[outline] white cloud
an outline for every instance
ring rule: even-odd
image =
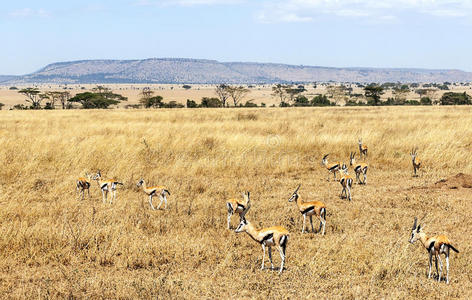
[[[47,11],[41,8],[39,9],[24,8],[22,9],[14,10],[9,13],[9,16],[17,18],[37,17],[41,17],[43,18],[50,17],[50,12]]]
[[[261,10],[257,16],[258,20],[265,23],[284,22],[304,22],[317,19],[322,16],[328,16],[350,18],[365,18],[371,21],[388,21],[400,19],[403,15],[416,14],[428,15],[435,17],[472,17],[472,0],[274,0],[276,1],[265,0]]]

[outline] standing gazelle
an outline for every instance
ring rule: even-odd
[[[366,158],[368,151],[368,147],[362,143],[362,139],[358,139],[359,151],[360,157],[361,159],[364,154],[364,159]]]
[[[320,226],[318,232],[321,232],[322,228],[322,235],[326,234],[325,233],[326,217],[326,207],[323,202],[317,201],[303,202],[299,195],[298,196],[298,191],[301,185],[299,185],[292,195],[288,201],[291,202],[295,201],[300,212],[303,216],[303,221],[302,234],[305,231],[306,217],[309,216],[312,229],[312,232],[314,232],[312,216],[316,215],[320,221]]]
[[[414,177],[417,177],[417,171],[420,167],[421,166],[421,162],[417,157],[417,148],[413,148],[410,153],[410,155],[412,159],[412,163],[414,171]]]
[[[429,269],[428,278],[432,277],[431,276],[432,264],[432,258],[434,254],[435,261],[436,271],[438,275],[438,282],[440,282],[443,268],[443,264],[440,255],[444,253],[446,260],[446,269],[447,273],[446,278],[446,283],[449,283],[449,257],[450,249],[458,253],[460,252],[453,246],[451,244],[450,240],[444,235],[431,236],[427,236],[422,230],[421,225],[417,225],[417,219],[415,216],[414,223],[412,229],[412,233],[409,242],[413,243],[420,240],[423,245],[428,252],[429,256]],[[439,261],[439,272],[438,269],[438,259]]]
[[[171,196],[170,195],[170,193],[168,189],[164,186],[157,186],[147,187],[146,182],[142,178],[137,184],[138,187],[142,186],[143,191],[149,196],[149,203],[152,210],[156,210],[155,209],[153,205],[152,200],[155,195],[159,195],[160,202],[159,207],[158,205],[157,210],[159,210],[163,202],[165,203],[165,210],[167,207],[167,195]]]
[[[348,170],[346,165],[344,163],[341,170],[342,175],[340,179],[340,183],[342,186],[341,198],[343,198],[343,194],[350,202],[352,200],[351,195],[351,190],[353,181],[352,177],[348,175]]]
[[[80,193],[82,196],[82,200],[84,200],[85,194],[85,190],[87,190],[89,198],[90,198],[90,181],[92,177],[87,173],[85,173],[85,177],[79,177],[76,182],[76,189],[79,197],[80,199]]]
[[[283,270],[286,256],[286,249],[288,241],[289,236],[289,232],[285,228],[281,226],[277,226],[265,228],[259,230],[254,227],[251,223],[244,218],[242,218],[239,225],[235,231],[236,233],[245,232],[249,235],[252,239],[261,244],[263,252],[263,257],[261,269],[264,269],[265,254],[265,250],[266,246],[268,247],[269,257],[271,265],[271,269],[275,268],[273,265],[271,247],[274,246],[278,248],[281,258],[281,264],[279,274],[281,274]]]
[[[114,199],[115,201],[116,199],[116,191],[117,185],[122,185],[124,184],[115,180],[116,179],[102,180],[102,179],[100,170],[98,170],[96,175],[92,178],[97,181],[99,186],[102,192],[102,195],[103,203],[106,203],[108,198],[108,192],[112,193],[110,200],[110,204],[112,204]]]
[[[247,190],[243,195],[243,200],[231,199],[229,199],[226,203],[228,211],[227,222],[227,228],[230,229],[230,225],[231,217],[233,214],[238,213],[240,217],[240,219],[243,219],[250,208],[251,207],[250,198],[250,194]]]
[[[356,165],[355,158],[355,153],[353,152],[351,152],[350,157],[350,166],[353,167],[356,174],[356,179],[359,185],[360,184],[366,184],[367,180],[367,175],[368,165],[364,163],[357,163]],[[361,173],[363,175],[363,179],[362,181],[360,177]]]
[[[322,161],[322,165],[327,168],[328,172],[328,182],[329,180],[329,173],[333,173],[334,177],[334,180],[336,180],[336,172],[338,172],[341,166],[341,163],[337,162],[338,163],[328,163],[328,159],[329,154],[327,154],[323,156]]]

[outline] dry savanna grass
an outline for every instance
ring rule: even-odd
[[[73,111],[1,111],[0,117],[0,295],[13,298],[288,298],[468,298],[472,296],[471,241],[472,185],[447,183],[472,173],[472,112],[470,107],[385,107],[373,108],[210,109]],[[259,270],[262,257],[261,247],[245,234],[227,230],[225,200],[240,196],[245,189],[251,192],[252,208],[245,217],[258,227],[281,225],[290,230],[285,271],[279,276],[276,271]],[[450,285],[427,278],[427,254],[420,243],[408,244],[414,216],[419,217],[427,233],[448,235],[460,253],[451,253]],[[353,185],[352,203],[340,198],[341,184],[327,180],[327,171],[320,166],[322,154],[330,153],[330,159],[348,162],[349,152],[358,150],[357,141],[360,136],[369,148],[367,186]],[[300,196],[306,200],[320,200],[327,204],[326,236],[310,233],[301,234],[302,217],[288,197],[301,182]],[[116,203],[103,205],[97,184],[92,182],[90,199],[78,200],[75,188],[76,177],[99,169],[105,177],[112,177],[124,183],[118,190]],[[150,211],[146,195],[135,186],[141,176],[147,183],[167,186],[171,193],[168,210]],[[415,145],[423,164],[418,177],[414,177],[409,152]],[[280,256],[274,252],[275,267],[280,265]],[[238,216],[233,216],[232,227],[237,226]]]

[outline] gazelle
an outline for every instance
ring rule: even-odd
[[[412,163],[414,171],[414,177],[418,176],[417,175],[417,171],[420,167],[421,166],[421,162],[417,157],[417,148],[413,148],[410,153],[410,155],[412,159]]]
[[[322,165],[327,168],[328,172],[331,173],[333,173],[334,177],[334,180],[336,180],[336,172],[338,172],[341,166],[341,163],[337,162],[338,163],[328,163],[328,159],[329,154],[327,154],[323,156],[322,161]],[[329,174],[328,175],[328,182],[329,180]]]
[[[151,207],[152,210],[156,210],[155,209],[153,205],[152,200],[155,195],[159,195],[160,203],[158,207],[157,206],[157,210],[159,210],[163,202],[165,203],[165,210],[167,207],[167,195],[171,196],[170,195],[170,193],[168,189],[164,186],[159,186],[147,187],[146,182],[142,178],[137,184],[138,188],[142,186],[143,191],[149,196],[149,203]]]
[[[364,163],[357,163],[356,165],[355,158],[355,153],[353,152],[351,152],[350,157],[350,166],[353,167],[356,174],[356,179],[359,185],[360,184],[366,184],[367,182],[367,175],[368,165]],[[363,180],[360,179],[360,175],[362,174],[363,176]]]
[[[243,200],[231,199],[226,202],[227,207],[228,211],[227,222],[227,228],[230,229],[230,225],[231,217],[233,214],[238,213],[240,217],[240,219],[243,219],[250,208],[251,207],[250,198],[250,194],[247,190],[243,195]]]
[[[82,195],[82,200],[84,200],[85,194],[85,190],[87,190],[89,198],[90,198],[90,181],[92,177],[89,174],[85,173],[85,177],[79,177],[76,182],[76,189],[79,197],[80,199],[80,192]]]
[[[432,264],[432,258],[434,254],[435,261],[436,271],[438,275],[438,282],[440,282],[443,268],[443,264],[440,255],[444,253],[446,260],[446,269],[447,273],[446,278],[446,282],[449,283],[449,254],[451,249],[459,254],[459,251],[453,246],[448,238],[444,235],[431,236],[427,236],[422,230],[421,225],[417,225],[417,218],[415,217],[411,235],[409,242],[413,244],[419,239],[423,245],[428,252],[429,256],[429,269],[428,278],[432,277],[431,276]],[[439,261],[439,272],[438,269],[438,259]]]
[[[102,192],[103,203],[104,202],[105,204],[108,198],[108,192],[112,193],[110,201],[110,204],[112,204],[114,199],[115,201],[116,199],[116,191],[117,185],[122,185],[124,184],[115,180],[116,179],[102,180],[102,179],[100,170],[98,170],[96,175],[92,178],[97,181],[99,186]]]
[[[312,216],[315,215],[320,221],[320,226],[318,232],[321,232],[322,228],[322,235],[326,234],[325,233],[326,219],[326,207],[323,202],[317,201],[303,202],[299,195],[298,196],[298,191],[301,185],[299,185],[296,189],[291,196],[288,201],[291,202],[295,201],[299,210],[303,217],[303,222],[302,233],[306,232],[305,231],[306,217],[309,216],[312,229],[312,232],[314,232]]]
[[[261,270],[264,269],[265,254],[265,250],[266,246],[268,247],[269,257],[271,265],[271,269],[274,269],[272,258],[271,246],[276,247],[279,251],[281,258],[281,264],[279,274],[281,274],[283,270],[286,256],[286,249],[289,237],[289,233],[284,227],[278,226],[271,227],[258,230],[248,221],[244,218],[242,218],[239,225],[235,231],[236,233],[245,232],[249,235],[252,239],[261,244],[263,252],[263,258],[262,263]]]
[[[364,159],[366,158],[368,151],[368,147],[364,145],[363,146],[362,139],[358,139],[358,143],[359,147],[360,158],[362,158],[362,155],[364,155]]]
[[[341,198],[343,198],[343,194],[349,201],[353,200],[351,198],[351,190],[353,181],[352,177],[348,175],[348,170],[346,165],[344,163],[343,166],[341,170],[342,174],[343,174],[340,179],[340,183],[342,186]]]

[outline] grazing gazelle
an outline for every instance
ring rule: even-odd
[[[412,159],[412,163],[414,171],[414,177],[418,176],[417,175],[417,171],[420,167],[421,166],[421,162],[417,157],[417,148],[413,148],[411,152],[410,151],[410,155]]]
[[[299,185],[291,196],[288,201],[291,202],[295,201],[300,212],[303,216],[303,221],[302,234],[305,231],[306,217],[309,216],[312,229],[312,232],[314,232],[312,216],[315,215],[320,221],[320,226],[318,232],[321,232],[322,228],[322,235],[326,234],[325,233],[326,217],[326,207],[323,202],[317,201],[303,202],[299,195],[298,196],[298,191],[301,185]]]
[[[167,207],[167,195],[171,196],[170,195],[170,193],[168,189],[164,186],[159,186],[147,187],[146,182],[142,178],[137,184],[138,187],[142,186],[143,191],[149,196],[149,203],[151,207],[152,210],[156,210],[155,209],[153,205],[152,200],[155,195],[158,195],[160,199],[160,203],[158,207],[157,206],[157,210],[159,210],[163,202],[165,203],[165,210]]]
[[[444,253],[446,260],[446,269],[447,273],[446,278],[446,282],[449,283],[449,257],[450,249],[458,253],[460,252],[453,246],[451,244],[450,240],[444,235],[431,236],[427,236],[422,230],[421,225],[417,225],[417,218],[415,217],[411,235],[409,242],[414,243],[419,239],[428,252],[429,256],[429,269],[428,278],[432,277],[431,276],[432,264],[432,258],[434,254],[435,259],[435,263],[436,269],[438,276],[438,282],[440,282],[443,268],[443,264],[440,255]],[[439,272],[438,269],[438,259],[439,261]]]
[[[85,173],[85,177],[79,177],[76,182],[76,189],[79,197],[80,199],[80,194],[82,194],[82,200],[84,200],[85,194],[85,190],[87,190],[89,198],[90,198],[90,180],[93,178],[87,173]]]
[[[358,139],[359,150],[360,154],[360,157],[361,159],[364,154],[364,159],[366,158],[368,151],[368,147],[362,143],[362,139]]]
[[[226,203],[228,211],[227,222],[227,228],[230,229],[230,225],[231,217],[233,214],[238,213],[240,217],[240,219],[243,219],[250,208],[251,207],[250,198],[250,194],[247,190],[243,195],[243,200],[231,199],[229,199]]]
[[[116,199],[116,191],[117,185],[122,185],[124,184],[115,180],[116,179],[102,180],[102,179],[100,170],[98,170],[96,175],[92,178],[97,181],[99,186],[102,192],[103,203],[104,202],[105,204],[108,198],[108,192],[112,193],[110,200],[110,204],[112,204],[114,199],[115,201]]]
[[[342,186],[341,198],[344,198],[343,195],[350,201],[352,200],[351,197],[351,190],[353,181],[352,177],[348,175],[348,170],[346,165],[344,163],[341,170],[342,175],[340,179],[340,183]]]
[[[261,269],[264,269],[265,254],[265,250],[266,246],[268,247],[269,257],[271,265],[271,269],[274,269],[272,258],[271,246],[276,247],[279,251],[281,258],[281,264],[279,274],[283,271],[284,264],[286,255],[286,249],[288,241],[289,233],[284,227],[278,226],[271,227],[258,230],[249,222],[244,218],[242,218],[239,225],[235,231],[236,233],[245,232],[249,235],[252,239],[261,244],[263,252],[263,257]]]
[[[360,184],[366,184],[367,180],[367,175],[368,165],[364,163],[357,163],[356,165],[355,158],[355,153],[353,152],[351,152],[350,157],[350,166],[353,167],[356,174],[356,179],[359,185]],[[360,177],[361,173],[363,175],[363,179],[362,181]]]
[[[338,163],[328,163],[328,159],[329,154],[327,154],[323,156],[322,161],[322,165],[327,168],[328,172],[328,182],[329,180],[329,173],[333,173],[334,177],[334,180],[336,180],[336,174],[339,170],[341,166],[341,163],[337,162]]]

